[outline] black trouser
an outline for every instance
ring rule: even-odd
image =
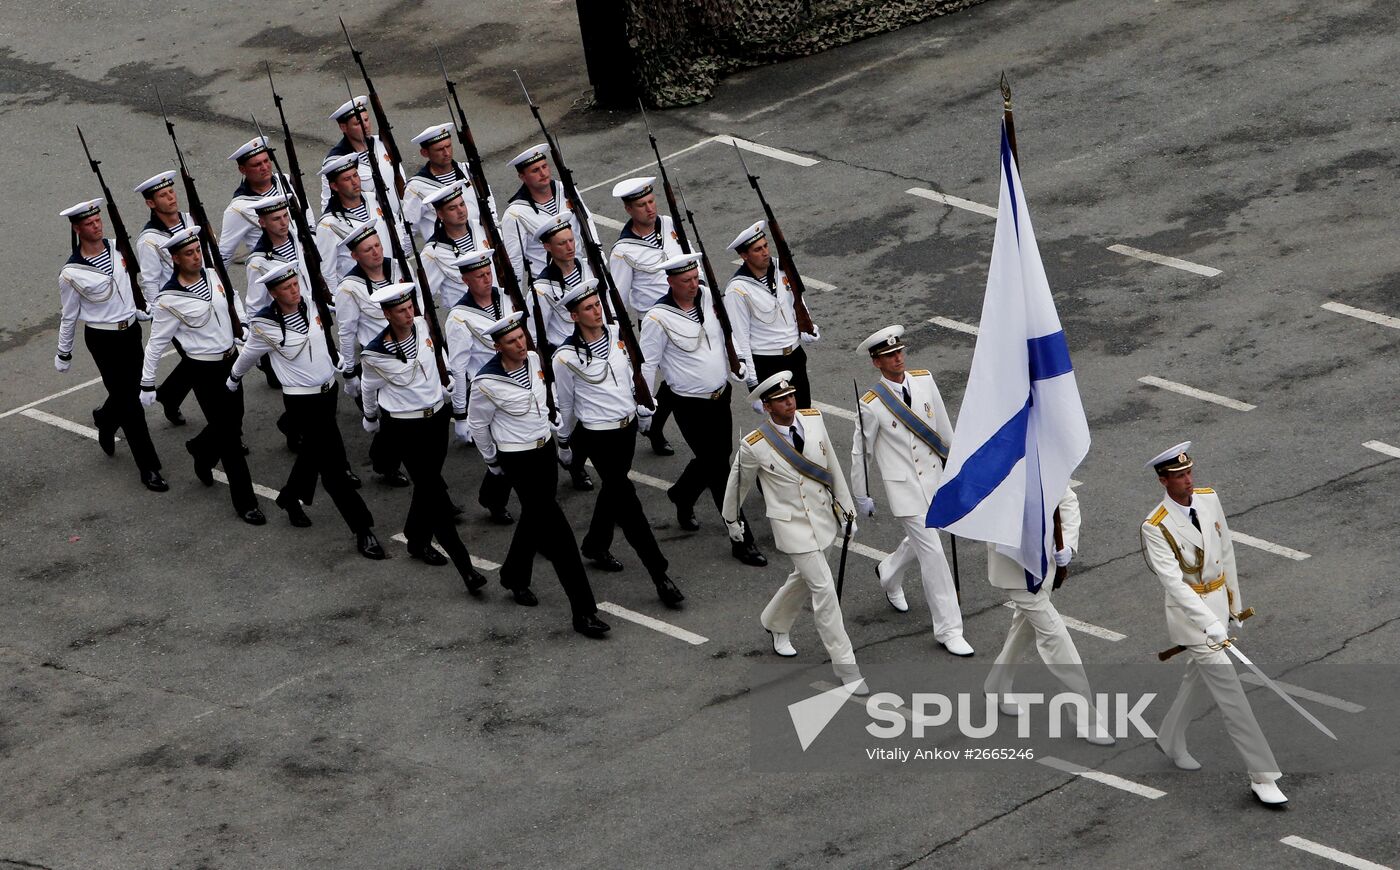
[[[235,356],[231,355],[219,361],[185,360],[190,367],[193,393],[207,421],[204,428],[186,444],[198,465],[210,467],[222,462],[235,511],[241,514],[258,507],[249,470],[241,446],[239,433],[244,410],[242,388],[230,393],[226,385]]]
[[[193,388],[193,373],[186,355],[178,339],[172,339],[172,344],[179,357],[177,364],[156,389],[156,398],[161,404],[172,409],[179,409]]]
[[[625,428],[606,430],[590,430],[579,426],[574,432],[571,444],[584,445],[599,475],[601,482],[589,530],[582,542],[582,552],[597,555],[605,552],[611,547],[615,526],[620,526],[626,539],[638,556],[654,581],[666,575],[668,564],[657,543],[632,481],[628,477],[635,453],[637,424],[635,420]]]
[[[483,478],[479,489],[478,504],[495,514],[506,509],[511,488],[511,483],[506,475],[498,475],[487,473]]]
[[[500,570],[501,584],[510,590],[530,587],[534,554],[539,553],[550,561],[569,600],[573,616],[579,618],[596,614],[596,604],[579,552],[576,538],[556,498],[558,460],[555,445],[552,441],[541,447],[526,451],[498,453],[499,462],[520,500],[521,510],[505,561]]]
[[[791,383],[797,388],[796,399],[798,408],[811,408],[811,394],[807,371],[807,356],[800,344],[790,354],[769,356],[754,354],[753,359],[755,371],[754,375],[760,382],[773,375],[786,370],[792,371]]]
[[[396,418],[381,409],[381,435],[385,446],[403,458],[405,470],[414,485],[411,500],[403,531],[410,549],[423,549],[434,537],[463,574],[470,570],[469,554],[456,529],[442,471],[446,459],[449,411],[444,408],[429,417],[415,418]]]
[[[654,440],[664,440],[663,427],[672,414],[672,403],[675,397],[664,381],[657,390],[653,397],[655,409],[647,436]]]
[[[316,395],[283,395],[285,411],[290,424],[301,436],[303,443],[282,490],[283,495],[295,498],[308,505],[312,503],[318,477],[351,531],[357,534],[369,530],[373,523],[372,515],[359,494],[349,484],[345,476],[346,452],[336,418],[338,392],[333,381],[329,389]]]
[[[717,510],[721,511],[729,472],[730,447],[733,436],[730,402],[731,388],[727,383],[721,396],[715,399],[686,397],[673,394],[670,399],[681,434],[694,455],[668,493],[672,501],[680,506],[693,508],[702,493],[708,488]],[[745,543],[753,543],[753,535],[749,524],[745,521]]]
[[[99,370],[107,395],[106,401],[95,413],[95,421],[103,434],[120,429],[128,443],[137,467],[142,471],[159,471],[161,464],[150,437],[139,395],[144,353],[140,327],[134,324],[123,330],[103,330],[85,326],[84,333],[85,344]]]

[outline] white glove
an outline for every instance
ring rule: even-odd
[[[366,417],[362,417],[362,428],[368,433],[373,434],[379,431],[380,425],[378,419],[373,419]]]
[[[643,434],[649,433],[653,417],[655,412],[643,405],[638,404],[636,408],[639,432]]]
[[[568,468],[573,464],[574,458],[572,449],[560,442],[557,447],[557,453],[559,462],[561,467]]]
[[[225,387],[230,392],[237,392],[240,386],[240,382],[231,376],[226,379]]]
[[[447,378],[447,382],[445,389],[449,395],[453,393],[455,386],[455,376],[449,372]]]
[[[737,543],[743,543],[745,534],[745,524],[741,521],[735,522],[726,522],[728,536],[731,541]]]
[[[851,523],[850,533],[853,538],[858,531],[858,525],[852,516]],[[844,536],[844,529],[843,534]]]
[[[487,470],[492,475],[499,476],[503,474],[503,469],[499,464],[492,462],[487,462]]]
[[[140,402],[143,408],[149,408],[157,401],[157,395],[154,387],[148,388],[142,387],[140,394]]]
[[[137,307],[135,312],[135,316],[138,322],[147,322],[153,319],[150,312]]]
[[[71,358],[68,360],[64,360],[60,355],[55,355],[54,360],[54,365],[57,372],[61,373],[65,373],[69,371],[71,367]]]
[[[820,329],[814,323],[813,328],[813,333],[809,334],[804,332],[800,332],[799,336],[801,343],[806,344],[814,343],[820,340]]]
[[[345,378],[343,385],[343,391],[346,396],[353,398],[359,395],[360,389],[360,379],[357,375]]]
[[[1218,621],[1216,621],[1206,628],[1205,633],[1208,641],[1212,644],[1218,645],[1224,643],[1228,638],[1225,627]]]
[[[240,347],[245,344],[250,334],[249,328],[247,324],[240,324],[240,333],[235,339],[235,343]]]
[[[860,496],[855,498],[857,509],[860,515],[871,517],[875,516],[876,510],[876,505],[874,499],[868,496]]]
[[[1064,567],[1070,564],[1073,554],[1071,547],[1066,547],[1061,549],[1056,550],[1053,557],[1055,564],[1059,567]]]
[[[457,438],[464,444],[472,445],[472,438],[467,420],[455,420],[453,423],[454,432]]]

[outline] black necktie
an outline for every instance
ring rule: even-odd
[[[912,407],[911,395],[907,385],[902,386],[902,395],[904,403],[907,406]]]
[[[795,424],[790,429],[792,443],[797,452],[803,452],[805,443]]]
[[[1200,532],[1201,528],[1195,508],[1189,508],[1189,516],[1192,523],[1198,532]]]

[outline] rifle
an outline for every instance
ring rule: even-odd
[[[457,120],[455,126],[458,140],[464,150],[470,175],[469,182],[476,196],[481,223],[487,235],[487,242],[492,250],[496,275],[515,309],[528,312],[518,279],[509,260],[496,218],[490,207],[489,192],[482,160],[456,90],[456,83],[449,78],[439,50],[438,58],[450,99],[449,116],[455,106]],[[454,170],[460,172],[454,160]]]
[[[712,306],[721,327],[725,342],[726,352],[731,372],[737,376],[741,370],[742,364],[733,345],[732,334],[732,326],[726,306],[719,300],[720,288],[716,274],[706,252],[693,214],[685,203],[683,190],[680,194],[685,212],[694,232],[703,268],[712,294]]]
[[[399,264],[406,281],[412,273],[409,262],[396,226],[398,219],[393,210],[392,204],[389,199],[388,189],[370,143],[369,156],[373,185],[383,221],[389,236],[390,254]],[[425,284],[420,289],[420,295],[431,295],[431,289]],[[353,102],[354,96],[347,78],[345,84]]]
[[[353,58],[362,74],[378,129],[378,136],[385,144],[391,164],[395,171],[394,185],[397,195],[401,197],[404,192],[404,185],[401,156],[393,135],[393,130],[376,89],[363,61],[362,54],[355,46],[342,17],[338,18]],[[377,164],[374,153],[373,141],[367,138],[372,164]],[[352,91],[351,95],[352,105],[354,96]]]
[[[436,301],[427,279],[412,229],[407,219],[403,217],[402,224],[408,237],[416,269],[415,274],[423,301],[423,307],[434,349],[435,359],[442,385],[447,388],[449,381],[449,374],[444,355],[446,344],[438,319]],[[392,227],[389,233],[397,235]]]
[[[794,314],[800,331],[815,336],[815,326],[803,299],[805,287],[796,267],[791,251],[774,213],[760,188],[758,176],[750,173],[738,145],[734,143],[735,152],[738,156],[745,174],[752,188],[757,194],[766,216],[769,230],[781,269],[791,279],[791,289],[794,299]]]
[[[685,233],[684,225],[680,218],[680,212],[677,206],[676,196],[668,177],[659,149],[658,143],[650,127],[642,102],[639,96],[638,103],[650,143],[652,149],[656,157],[657,164],[661,177],[664,192],[677,235],[678,241],[684,253],[691,253],[692,249]]]
[[[617,322],[621,336],[632,363],[634,395],[638,403],[654,409],[655,403],[641,370],[644,360],[637,337],[623,302],[606,266],[601,249],[591,230],[587,213],[571,172],[564,162],[557,139],[550,134],[542,118],[538,105],[534,103],[519,74],[514,71],[532,113],[544,135],[571,209],[575,215],[591,270],[607,291],[600,296],[606,314]],[[524,260],[524,245],[522,239],[521,247]],[[609,311],[609,299],[613,305]]]
[[[281,106],[281,98],[273,86],[273,95],[283,124],[284,144],[293,176],[294,194],[288,197],[290,209],[311,286],[311,294],[327,345],[330,359],[336,366],[340,367],[340,358],[330,310],[332,297],[321,270],[322,265],[317,247],[304,210],[305,192],[290,130]],[[273,150],[269,149],[275,172],[279,175],[283,175],[280,163]],[[268,141],[254,115],[252,119],[259,137]],[[267,70],[271,84],[270,65]]]
[[[542,310],[543,303],[535,289],[532,269],[528,257],[523,256],[524,243],[518,223],[516,229],[521,244],[522,260],[526,274],[527,288],[534,297],[532,306],[536,335],[536,348],[540,356],[542,373],[546,391],[546,403],[551,424],[557,425],[560,418],[553,391],[554,374],[552,368],[552,354]]]
[[[123,221],[120,216],[116,202],[100,170],[100,161],[93,158],[88,147],[80,127],[76,128],[91,169],[96,175],[108,208],[114,240],[122,257],[124,266],[129,278],[133,300],[136,307],[144,312],[148,308],[139,281],[139,270],[138,263]]]
[[[235,290],[222,256],[217,246],[208,214],[197,191],[195,180],[189,172],[175,134],[173,124],[169,120],[157,86],[156,94],[165,125],[176,151],[182,180],[191,216],[201,228],[200,242],[206,261],[211,261],[217,276],[224,287],[233,335],[236,339],[243,333],[243,325],[236,312],[234,296]]]

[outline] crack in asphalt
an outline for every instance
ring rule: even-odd
[[[1234,514],[1230,519],[1236,519],[1258,509],[1294,499],[1311,494],[1319,490],[1337,483],[1347,478],[1375,468],[1393,461],[1389,459],[1385,459],[1350,471],[1293,494],[1265,501]]]
[[[1072,777],[1059,784],[1019,802],[1006,810],[983,820],[970,828],[955,836],[936,844],[932,849],[912,860],[899,866],[899,870],[904,870],[917,865],[928,859],[941,849],[953,845],[975,833],[985,826],[992,824],[1014,813],[1034,802],[1063,788],[1075,779]]]

